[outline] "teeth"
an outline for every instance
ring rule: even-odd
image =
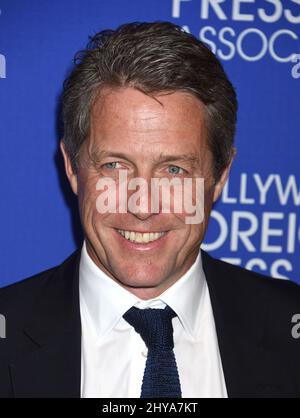
[[[158,239],[162,236],[166,234],[166,232],[164,232],[156,233],[158,232],[152,233],[153,232],[143,233],[134,232],[132,231],[118,230],[119,233],[124,237],[132,242],[139,243],[146,243],[157,240]]]

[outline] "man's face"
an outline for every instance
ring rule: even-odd
[[[112,89],[105,88],[96,102],[91,113],[90,135],[83,148],[77,173],[73,174],[68,157],[63,150],[66,166],[66,170],[74,192],[78,195],[80,214],[89,254],[98,267],[121,285],[142,299],[148,299],[158,296],[175,282],[188,270],[195,260],[205,233],[212,204],[220,193],[228,174],[227,170],[218,184],[214,187],[213,170],[213,158],[207,146],[203,104],[193,96],[183,92],[155,96],[156,100],[133,88]],[[99,213],[95,204],[100,193],[96,186],[100,178],[109,177],[117,182],[120,169],[127,173],[128,179],[140,177],[146,180],[150,187],[151,178],[195,178],[199,177],[204,178],[204,221],[199,224],[186,224],[186,213],[161,213],[151,213],[151,209],[136,214],[129,210],[125,213]],[[120,234],[117,230],[136,232],[164,232],[165,234],[156,240],[146,243],[135,243]]]

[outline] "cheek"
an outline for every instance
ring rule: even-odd
[[[203,189],[203,192],[199,199],[196,199],[193,193],[193,205],[199,204],[198,210],[193,212],[193,214],[189,213],[180,214],[178,217],[183,224],[185,224],[184,230],[184,234],[188,243],[195,243],[202,242],[208,224],[210,213],[212,208],[212,204],[213,192],[211,188]],[[191,220],[191,224],[187,224],[186,220],[187,218]]]
[[[88,216],[88,218],[95,212],[97,212],[96,205],[97,198],[99,193],[96,189],[96,185],[94,181],[89,181],[81,178],[78,184],[78,203],[80,212],[82,217],[86,219]]]
[[[213,199],[214,189],[213,187],[206,190],[204,197],[204,214],[206,220],[209,216],[212,209],[213,203]]]
[[[207,217],[211,210],[213,194],[211,188],[205,186],[204,180],[199,178],[197,182],[189,183],[188,187],[183,187],[182,194],[180,194],[180,199],[177,199],[182,208],[181,212],[179,213],[175,211],[174,212],[180,221],[185,224],[189,227],[194,225],[197,228],[201,228],[201,224],[207,224]],[[174,211],[175,204],[172,208]],[[176,198],[172,201],[176,202]]]

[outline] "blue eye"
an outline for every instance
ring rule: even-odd
[[[172,171],[168,171],[171,173],[169,174],[175,174],[173,175],[179,174],[183,174],[184,170],[181,168],[177,166],[169,166],[168,169]],[[178,171],[182,170],[181,171],[181,172]]]
[[[119,163],[117,162],[110,162],[103,164],[103,167],[110,169],[114,169],[117,168],[116,165],[117,164]]]

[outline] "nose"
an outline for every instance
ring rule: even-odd
[[[148,219],[152,216],[159,213],[159,204],[155,205],[151,204],[153,195],[152,197],[151,180],[152,178],[150,173],[143,173],[143,176],[137,177],[134,180],[129,186],[131,191],[128,194],[128,202],[127,206],[128,208],[128,212],[130,213],[140,220],[144,221]]]
[[[146,213],[141,212],[137,212],[132,214],[137,218],[142,221],[148,220],[151,217],[155,215],[150,212]]]

